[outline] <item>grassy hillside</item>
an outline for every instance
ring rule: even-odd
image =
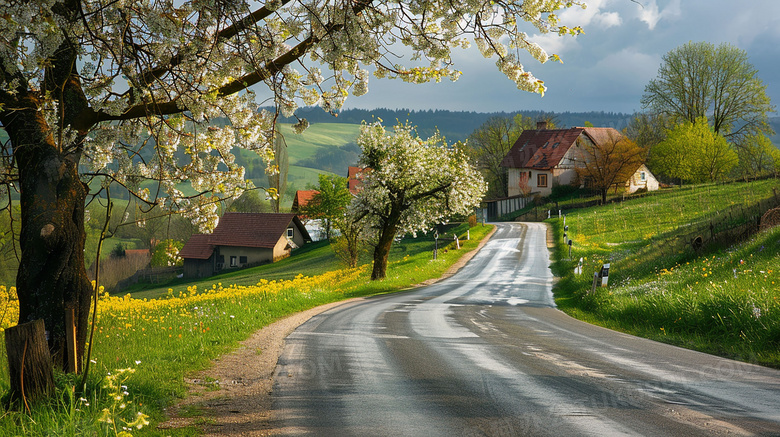
[[[728,233],[716,244],[696,250],[692,242],[698,235],[705,241],[729,224],[738,224],[742,213],[764,198],[764,205],[769,205],[779,184],[775,179],[757,182],[699,186],[673,190],[636,200],[573,211],[566,216],[569,236],[573,240],[572,260],[568,256],[568,248],[560,244],[555,253],[554,272],[561,278],[555,289],[556,301],[561,309],[579,318],[611,328],[694,349],[780,368],[780,272],[777,267],[780,260],[780,230],[762,233],[734,246],[725,243],[735,243]],[[594,274],[605,263],[610,263],[609,288],[597,288],[595,293],[590,293]],[[563,220],[551,219],[557,242],[562,241]],[[579,258],[583,258],[583,273],[574,273]]]
[[[281,129],[288,147],[288,152],[290,159],[290,163],[294,164],[302,160],[313,157],[319,148],[328,147],[339,147],[355,141],[359,134],[359,124],[319,123],[311,125],[308,129],[301,134],[295,134],[287,123],[282,125]]]

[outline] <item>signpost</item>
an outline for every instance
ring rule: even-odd
[[[603,264],[603,265],[600,272],[599,271],[599,276],[601,279],[601,286],[605,288],[608,284],[608,276],[610,265],[608,262],[607,264]]]

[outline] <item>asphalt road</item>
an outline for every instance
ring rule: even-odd
[[[734,435],[780,435],[780,371],[715,357],[611,331],[572,319],[554,307],[545,230],[542,224],[503,224],[482,250],[455,276],[428,287],[341,306],[314,317],[289,336],[277,367],[272,395],[274,428],[287,435],[358,436],[507,436],[511,435],[590,436],[634,435],[657,436]]]

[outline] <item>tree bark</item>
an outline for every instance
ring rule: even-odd
[[[396,231],[396,226],[391,227],[384,227],[380,235],[378,243],[375,247],[373,258],[373,267],[372,269],[371,280],[376,280],[385,279],[389,254]]]
[[[374,250],[371,280],[379,280],[385,278],[388,264],[388,259],[390,250],[401,220],[402,211],[401,202],[396,199],[391,206],[389,214],[383,224],[380,234],[378,242]]]
[[[28,401],[44,396],[53,389],[54,383],[51,357],[46,342],[44,321],[40,319],[34,321],[18,325],[5,330],[5,340],[9,366],[10,385],[12,400],[21,399],[26,405]]]
[[[88,319],[92,289],[84,264],[85,231],[84,216],[87,188],[80,180],[78,170],[78,154],[61,151],[56,145],[53,137],[41,113],[35,109],[37,102],[32,102],[28,108],[19,110],[1,120],[12,142],[19,171],[20,203],[22,221],[20,237],[21,261],[17,276],[17,290],[20,308],[19,324],[42,318],[49,333],[48,343],[55,368],[67,370],[65,327],[65,308],[73,309],[77,328],[77,368],[82,358],[88,330]]]

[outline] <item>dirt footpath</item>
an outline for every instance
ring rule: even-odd
[[[289,316],[263,328],[241,343],[238,349],[215,360],[211,367],[185,380],[189,387],[187,397],[178,404],[166,411],[170,419],[158,425],[161,430],[196,425],[204,429],[207,436],[261,436],[280,435],[271,426],[271,395],[276,364],[284,346],[286,337],[302,324],[314,316],[335,307],[365,298],[357,298],[324,305]],[[466,254],[439,278],[423,282],[417,286],[429,285],[451,276],[470,260],[495,232],[495,228],[482,241],[478,248]]]

